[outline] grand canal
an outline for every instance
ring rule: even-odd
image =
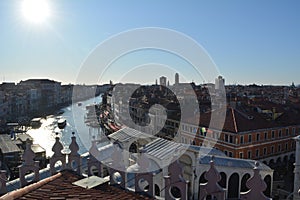
[[[71,142],[72,132],[74,132],[79,146],[79,153],[82,154],[88,151],[89,147],[90,147],[93,136],[98,136],[102,134],[101,129],[99,128],[92,128],[88,126],[84,123],[84,118],[86,114],[86,106],[92,104],[101,102],[101,96],[100,96],[84,101],[82,101],[81,104],[75,103],[63,109],[64,113],[60,115],[51,115],[46,118],[41,119],[41,126],[36,129],[30,129],[26,132],[33,138],[34,142],[32,143],[40,144],[46,151],[47,158],[53,154],[52,147],[55,141],[56,133],[61,139],[61,141],[64,146],[66,151],[68,150],[68,147]],[[59,129],[57,125],[57,121],[61,118],[66,119],[67,123],[66,127],[63,129]]]

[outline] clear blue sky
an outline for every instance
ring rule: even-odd
[[[179,1],[175,0],[121,0],[117,1],[111,0],[104,1],[98,0],[49,0],[52,15],[41,24],[34,24],[25,20],[20,9],[22,0],[0,0],[0,80],[19,82],[20,80],[35,77],[46,77],[67,83],[74,83],[82,63],[92,50],[100,43],[109,37],[129,29],[145,27],[160,27],[172,29],[183,33],[191,37],[204,47],[216,64],[221,75],[225,77],[227,83],[254,84],[281,84],[288,85],[292,83],[300,84],[300,1],[296,0],[250,0],[246,1],[236,0]],[[112,74],[108,79],[115,79]],[[202,80],[194,80],[200,84]]]

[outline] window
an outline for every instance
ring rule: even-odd
[[[274,151],[274,146],[271,146],[271,152],[273,155]]]
[[[225,142],[228,142],[228,136],[229,135],[225,134]]]
[[[256,149],[256,157],[259,157],[259,149]]]
[[[224,151],[225,155],[229,155],[228,154],[227,150]]]
[[[296,130],[294,126],[292,129],[292,134],[295,135],[296,134]]]
[[[256,136],[256,141],[259,141],[260,139],[260,134],[258,132]]]
[[[285,150],[288,150],[288,143],[285,143]]]
[[[244,136],[240,136],[240,144],[243,144],[244,142]]]
[[[251,159],[251,151],[248,151],[248,159]]]
[[[233,153],[231,152],[229,152],[229,157],[233,157]]]
[[[267,154],[267,150],[266,146],[263,150],[263,155],[266,155]]]
[[[289,129],[287,127],[286,132],[287,137],[289,134]]]
[[[197,134],[195,133],[197,133],[197,128],[195,126],[193,129],[193,133]]]
[[[281,150],[281,144],[279,144],[278,147],[278,152],[282,151]]]
[[[275,131],[272,131],[271,135],[272,133],[272,140],[275,136]]]
[[[267,134],[269,133],[265,132],[264,135],[264,139],[267,140]]]
[[[233,143],[233,137],[234,136],[230,135],[230,143]]]
[[[282,137],[282,130],[279,130],[278,135],[278,137]]]
[[[239,158],[242,159],[243,159],[243,152],[240,152],[239,154]]]
[[[248,141],[249,143],[252,142],[252,135],[248,135]]]

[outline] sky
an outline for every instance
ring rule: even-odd
[[[293,82],[300,85],[300,0],[243,0],[209,0],[205,1],[197,0],[182,1],[176,0],[118,0],[46,0],[49,6],[49,16],[40,23],[35,23],[27,19],[22,10],[22,4],[24,0],[0,0],[0,82],[17,82],[31,78],[48,78],[60,81],[64,84],[77,83],[80,76],[80,82],[88,84],[96,82],[88,75],[81,77],[83,66],[97,46],[112,37],[129,30],[147,27],[155,27],[174,30],[191,38],[201,46],[216,66],[217,71],[225,78],[226,84],[262,84],[289,85]],[[186,76],[180,76],[180,81],[194,81],[198,83],[215,81],[195,74],[190,64],[183,59],[170,53],[157,50],[144,50],[123,55],[116,61],[114,61],[105,73],[95,72],[99,77],[96,83],[101,84],[106,83],[110,80],[114,82],[124,81],[145,83],[154,82],[159,73],[151,73],[158,71],[169,78],[171,83],[175,82],[173,75],[178,71],[187,72]],[[98,56],[100,60],[105,53]],[[152,71],[151,63],[155,65]]]

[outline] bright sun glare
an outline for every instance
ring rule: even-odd
[[[30,21],[28,22],[39,23],[43,23],[50,15],[50,9],[47,0],[23,0],[22,5],[22,12],[26,20]]]

